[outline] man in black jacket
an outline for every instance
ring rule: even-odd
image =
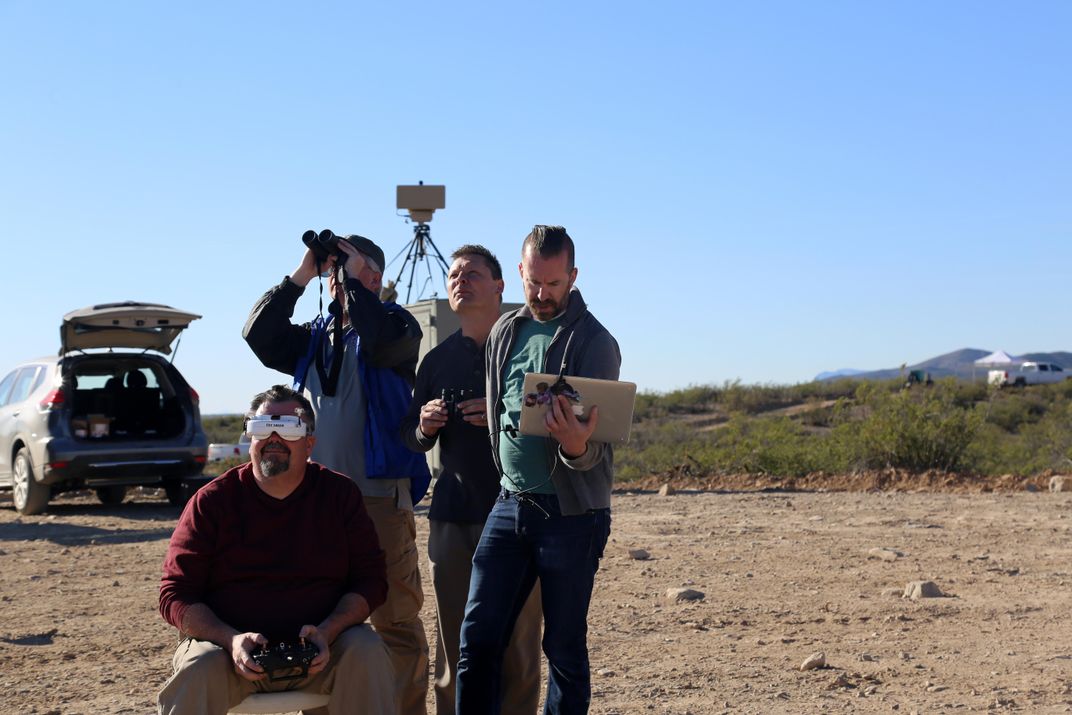
[[[410,408],[402,426],[402,437],[411,449],[427,452],[438,442],[443,469],[435,484],[429,515],[429,561],[435,592],[439,628],[436,647],[435,684],[437,715],[453,715],[460,629],[469,590],[471,562],[487,516],[499,492],[499,476],[491,454],[487,428],[484,357],[485,342],[500,312],[504,284],[499,260],[484,246],[464,245],[453,253],[447,282],[448,302],[461,321],[461,328],[426,355],[420,366]],[[535,715],[539,702],[540,614],[538,587],[521,612],[503,660],[503,712],[519,715]]]
[[[388,647],[396,674],[400,715],[424,715],[428,681],[428,645],[419,613],[423,604],[412,506],[422,497],[430,479],[424,457],[407,449],[400,438],[400,425],[410,402],[422,331],[411,314],[399,305],[381,302],[379,294],[384,264],[384,252],[370,240],[355,234],[337,242],[341,257],[331,256],[324,267],[308,249],[296,270],[260,299],[251,312],[242,335],[264,365],[294,377],[296,389],[302,390],[314,407],[319,437],[310,459],[351,478],[358,485],[386,556],[389,589],[386,602],[372,614],[370,621]],[[331,321],[300,325],[290,323],[296,303],[308,283],[325,267],[329,270],[329,286],[335,299],[329,307]]]

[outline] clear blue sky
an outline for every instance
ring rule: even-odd
[[[507,264],[507,300],[521,300],[516,268],[521,240],[535,222],[565,224],[578,245],[579,285],[596,316],[617,336],[623,351],[622,377],[654,391],[727,380],[792,383],[833,368],[887,368],[964,347],[1026,351],[1072,349],[1068,314],[1072,263],[1072,4],[1064,2],[481,3],[179,3],[0,0],[0,213],[7,304],[0,318],[0,369],[57,349],[61,315],[92,303],[130,299],[166,303],[204,315],[185,335],[176,362],[201,395],[204,413],[242,411],[251,395],[282,377],[261,367],[239,336],[250,306],[300,261],[302,230],[326,227],[373,237],[391,258],[407,244],[412,230],[394,211],[394,186],[418,181],[447,184],[447,207],[431,223],[433,239],[445,253],[464,242],[484,242]],[[316,313],[316,290],[308,290],[297,311],[306,320]]]

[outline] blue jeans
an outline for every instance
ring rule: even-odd
[[[456,715],[497,715],[501,709],[502,658],[519,613],[538,577],[541,585],[544,620],[543,650],[548,660],[549,679],[544,714],[587,713],[591,697],[590,677],[587,645],[587,616],[594,580],[610,531],[610,509],[593,510],[576,516],[562,516],[556,495],[529,494],[519,501],[515,496],[504,493],[499,497],[488,518],[474,555],[468,600],[461,629],[456,696]]]

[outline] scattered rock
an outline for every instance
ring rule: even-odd
[[[903,556],[903,553],[892,549],[875,547],[868,550],[868,559],[878,559],[889,562],[896,561],[899,557]]]
[[[675,494],[675,489],[668,483],[661,486],[658,492],[659,496],[669,496]]]
[[[885,597],[901,597],[903,594],[903,589],[894,587],[890,588],[883,589],[881,596]]]
[[[826,657],[824,652],[816,652],[807,657],[798,668],[802,671],[807,671],[826,667],[827,665]]]
[[[601,668],[596,670],[596,674],[603,677],[614,677],[617,673],[611,669]]]
[[[643,549],[629,549],[628,554],[632,559],[637,560],[647,560],[651,558],[650,553]]]
[[[1049,492],[1065,492],[1072,491],[1072,477],[1058,475],[1050,478],[1049,485]]]
[[[677,602],[686,601],[696,601],[703,600],[705,596],[704,592],[688,588],[669,588],[666,593],[667,597]]]
[[[916,581],[907,583],[902,596],[904,598],[916,599],[923,598],[937,598],[945,596],[934,581]]]
[[[827,690],[832,690],[849,688],[853,687],[853,685],[844,674],[838,674],[826,687]]]
[[[1038,492],[1038,487],[1033,483],[1028,482],[1025,486],[1025,491],[1032,493]]]

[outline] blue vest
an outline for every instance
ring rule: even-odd
[[[412,389],[406,380],[391,368],[368,366],[360,350],[359,335],[353,344],[357,350],[359,379],[366,399],[366,414],[364,443],[365,477],[372,479],[386,479],[409,478],[411,482],[411,499],[415,506],[427,492],[431,477],[424,454],[411,451],[403,442],[401,436],[401,423],[407,413],[412,397]],[[313,322],[309,346],[304,357],[299,360],[294,373],[294,389],[301,392],[304,386],[305,378],[316,351],[326,337],[330,323],[319,315]],[[384,303],[387,310],[402,309],[396,303]]]

